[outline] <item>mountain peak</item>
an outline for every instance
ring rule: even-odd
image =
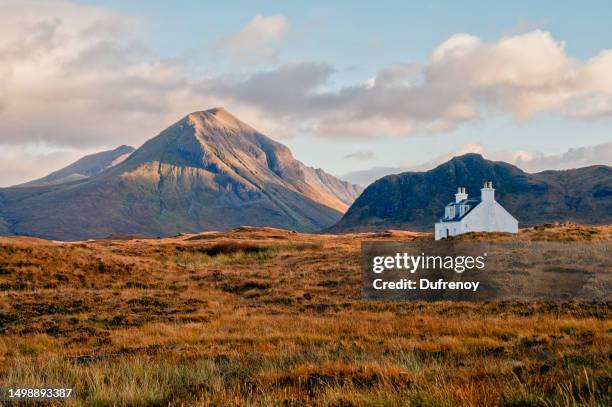
[[[223,106],[218,106],[220,107],[211,108],[204,111],[202,112],[215,115],[228,115],[233,116]]]
[[[309,231],[320,230],[337,222],[347,207],[361,191],[358,187],[341,181],[322,171],[317,171],[297,161],[287,147],[267,137],[220,107],[188,114],[147,141],[124,161],[84,181],[42,190],[0,190],[0,219],[17,219],[11,226],[10,233],[26,234],[65,239],[79,239],[105,236],[114,233],[140,234],[158,236],[184,232],[233,228],[246,224]],[[6,198],[6,193],[16,198]]]
[[[187,116],[187,120],[197,129],[206,130],[213,128],[235,131],[257,132],[256,130],[233,115],[223,107],[218,107],[207,110],[192,112]]]
[[[451,161],[462,161],[468,159],[474,159],[483,161],[487,160],[479,153],[465,153],[465,154],[453,157]]]

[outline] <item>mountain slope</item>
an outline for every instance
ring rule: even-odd
[[[0,212],[11,233],[69,240],[103,237],[115,233],[143,234],[156,236],[215,229],[226,229],[242,225],[269,226],[306,231],[320,230],[338,221],[350,202],[359,193],[359,188],[307,167],[295,160],[287,147],[268,138],[222,109],[218,108],[190,114],[145,143],[124,161],[88,179],[68,184],[30,188],[12,188],[0,190]]]
[[[306,166],[298,161],[299,167],[304,174],[304,181],[308,184],[336,197],[343,203],[347,205],[342,211],[344,213],[364,189],[357,185],[339,179],[327,173],[318,167],[317,169]]]
[[[480,189],[485,180],[492,180],[495,188],[496,199],[518,220],[521,227],[550,222],[569,220],[589,224],[599,224],[612,223],[612,168],[607,166],[594,166],[571,170],[551,171],[529,174],[508,163],[488,161],[478,154],[468,154],[455,158],[427,172],[409,172],[383,177],[369,186],[349,209],[338,224],[328,230],[336,232],[393,228],[406,228],[414,230],[431,230],[434,223],[444,211],[444,206],[453,199],[457,186],[465,186],[470,196],[480,196]]]
[[[98,174],[106,169],[118,164],[125,160],[135,149],[130,146],[123,145],[115,149],[88,155],[61,169],[53,172],[44,177],[18,185],[18,187],[50,186],[84,179]]]

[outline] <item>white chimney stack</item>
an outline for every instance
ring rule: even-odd
[[[492,181],[486,181],[484,184],[483,188],[481,190],[481,200],[484,202],[490,202],[495,200],[494,193],[495,189],[493,188]]]
[[[457,203],[468,198],[468,196],[466,192],[466,188],[464,187],[459,187],[457,192],[455,195],[455,202]]]

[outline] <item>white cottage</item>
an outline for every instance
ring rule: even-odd
[[[480,199],[476,198],[469,199],[464,187],[459,187],[458,191],[455,195],[455,201],[446,205],[444,217],[439,220],[435,225],[435,238],[436,240],[469,232],[501,232],[518,233],[518,221],[495,200],[494,193],[494,189],[491,181],[486,181],[481,191],[481,195]]]

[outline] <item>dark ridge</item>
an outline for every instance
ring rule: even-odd
[[[465,186],[470,197],[480,196],[480,190],[485,180],[493,181],[496,199],[518,220],[521,227],[554,222],[572,221],[585,224],[612,224],[612,167],[600,165],[561,171],[546,171],[534,174],[530,174],[511,164],[486,160],[479,154],[471,153],[456,157],[427,172],[406,172],[381,178],[366,188],[337,224],[327,230],[331,232],[366,231],[379,231],[387,229],[405,229],[425,231],[432,230],[434,222],[440,217],[446,204],[454,199],[454,194],[458,186]]]

